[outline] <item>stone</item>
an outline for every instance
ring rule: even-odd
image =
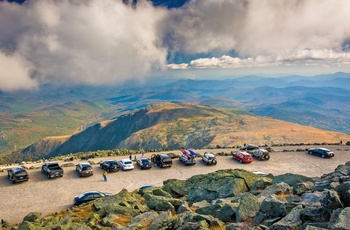
[[[116,223],[116,221],[119,217],[115,214],[108,214],[108,215],[103,218],[102,217],[101,224],[102,226],[115,228],[120,227],[121,227],[120,225]]]
[[[172,216],[171,212],[167,211],[168,212],[160,212],[160,214],[154,218],[154,219],[151,224],[147,227],[147,230],[152,230],[167,229],[166,227],[170,227],[168,229],[172,229],[173,223],[175,220],[176,219]]]
[[[289,213],[283,218],[279,221],[273,224],[269,229],[272,230],[289,230],[287,229],[293,230],[297,230],[302,224],[302,222],[300,214],[302,210],[303,210],[302,205],[298,205]]]
[[[319,207],[307,206],[309,207],[305,207],[303,211],[301,213],[301,217],[304,221],[315,222],[325,222],[329,220],[330,216],[330,215],[324,207]]]
[[[350,229],[350,207],[347,207],[343,209],[340,208],[335,210],[332,214],[329,222],[328,229],[333,230],[339,230]]]
[[[20,230],[36,230],[41,229],[41,226],[39,226],[34,223],[26,221],[22,221],[24,222],[20,223],[17,229]]]
[[[169,179],[163,182],[163,190],[169,193],[174,197],[176,198],[186,196],[188,193],[188,186],[187,188],[184,180],[171,179]]]
[[[236,221],[239,222],[246,221],[253,218],[259,210],[260,205],[257,197],[249,193],[244,193],[241,197],[239,204],[236,211]]]
[[[270,196],[273,195],[279,195],[285,197],[290,195],[292,191],[292,188],[287,184],[283,182],[280,182],[280,183],[269,186],[265,189],[257,196],[260,202],[262,202],[265,198]]]
[[[285,205],[286,203],[286,201],[278,198],[276,195],[271,195],[271,196],[266,198],[262,203],[260,206],[259,212],[263,213],[268,219],[279,217],[283,217],[287,214],[287,210]]]
[[[282,182],[286,183],[291,186],[294,186],[299,183],[308,182],[306,181],[314,182],[314,180],[313,179],[302,175],[289,173],[285,173],[287,174],[278,175],[280,176],[275,176],[272,181],[273,184],[277,184],[281,182]]]
[[[344,206],[345,207],[349,207],[350,205],[350,183],[343,183],[339,185],[335,188],[335,190],[338,194],[342,203]]]
[[[325,194],[324,192],[320,192],[316,191],[318,192],[308,193],[303,193],[302,196],[300,203],[301,203],[306,206],[321,206],[321,200],[325,198]]]
[[[234,220],[235,219],[235,215],[237,207],[237,205],[235,204],[226,204],[216,211],[215,216],[220,220],[224,222],[229,222]]]
[[[259,193],[267,187],[271,185],[272,185],[272,179],[268,177],[260,177],[253,185],[251,189],[251,192],[259,192]]]
[[[39,212],[31,212],[29,213],[24,217],[23,221],[34,222],[38,220],[41,216],[42,214]]]
[[[189,206],[188,204],[189,203],[185,201],[178,207],[177,212],[178,214],[188,211],[192,211]]]
[[[321,201],[321,204],[327,212],[327,213],[329,217],[332,213],[334,209],[335,210],[339,208],[343,208],[343,205],[337,192],[333,190],[329,190],[324,192],[325,196]]]
[[[293,186],[293,194],[300,195],[311,190],[311,191],[315,190],[315,188],[314,183],[310,181],[305,181],[307,182],[298,183]]]

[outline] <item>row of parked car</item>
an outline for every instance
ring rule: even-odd
[[[255,145],[245,145],[238,151],[233,154],[233,158],[241,163],[249,163],[253,161],[253,157],[259,160],[270,160],[270,153],[266,149],[262,149]],[[164,153],[153,154],[150,159],[143,157],[136,160],[136,164],[141,169],[149,169],[155,166],[162,168],[171,167],[173,162],[171,156]],[[99,163],[101,169],[110,172],[116,172],[120,170],[130,170],[134,169],[134,164],[131,160],[126,158],[118,161],[110,160],[103,161]],[[56,177],[63,177],[64,171],[57,162],[45,162],[41,168],[41,172],[46,175],[48,179]],[[12,168],[8,169],[8,177],[13,183],[25,181],[29,181],[29,176],[26,170],[22,166],[17,166]],[[193,165],[197,162],[196,158],[198,154],[191,150],[182,150],[182,155],[178,158],[184,165]],[[76,164],[76,171],[80,177],[91,176],[95,173],[89,162],[85,162]],[[325,158],[334,157],[334,153],[330,150],[325,148],[310,148],[307,152],[311,155],[316,155]],[[208,165],[217,165],[217,159],[213,153],[206,153],[201,156],[203,162]]]

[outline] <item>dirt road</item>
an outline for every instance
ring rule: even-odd
[[[73,197],[87,191],[96,190],[104,192],[117,193],[123,188],[133,191],[143,185],[148,184],[160,186],[164,180],[172,178],[181,179],[185,179],[198,174],[204,174],[221,169],[236,168],[240,168],[251,171],[261,171],[278,175],[286,173],[292,173],[299,174],[311,177],[318,177],[326,173],[333,172],[336,167],[350,160],[350,146],[324,146],[334,151],[335,157],[328,159],[323,159],[319,157],[309,155],[305,152],[301,152],[293,151],[298,148],[303,149],[310,148],[310,146],[274,147],[275,152],[271,153],[271,159],[268,161],[254,161],[250,164],[242,164],[233,160],[232,156],[218,156],[218,164],[214,166],[208,166],[202,163],[201,159],[198,159],[197,164],[192,166],[184,166],[177,158],[173,162],[173,167],[162,169],[155,167],[149,170],[141,170],[135,166],[135,169],[131,171],[121,171],[109,174],[109,182],[104,182],[102,176],[102,172],[98,164],[93,165],[94,173],[93,177],[82,178],[78,177],[74,167],[64,167],[65,173],[62,178],[48,179],[37,169],[28,171],[30,178],[28,182],[13,184],[8,180],[6,172],[0,173],[0,218],[12,224],[21,222],[26,214],[30,212],[40,212],[44,215],[63,210],[72,206]],[[202,154],[206,151],[219,152],[229,152],[238,150],[236,149],[225,149],[219,150],[198,150],[197,152]],[[110,157],[106,158],[92,159],[96,163],[105,159],[113,159],[118,160],[126,157]],[[145,156],[150,158],[151,153],[146,153]],[[179,155],[181,151],[171,151]]]

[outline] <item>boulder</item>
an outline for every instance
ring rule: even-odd
[[[305,181],[307,182],[298,183],[293,186],[293,193],[297,195],[300,195],[311,190],[312,192],[315,188],[314,183],[310,181]]]
[[[122,226],[117,223],[116,224],[116,220],[119,218],[118,215],[114,214],[109,214],[107,215],[103,218],[102,218],[101,222],[100,222],[102,226],[116,228],[120,227]]]
[[[226,204],[220,208],[216,211],[215,216],[216,217],[220,220],[224,222],[229,222],[235,220],[235,215],[237,207],[237,204],[233,203],[231,204]]]
[[[177,212],[178,214],[188,211],[192,211],[189,206],[188,204],[189,203],[185,201],[178,207]]]
[[[273,224],[269,229],[272,230],[289,230],[287,229],[293,230],[297,230],[302,224],[301,216],[300,214],[302,210],[303,210],[302,205],[299,205],[292,209],[290,213],[289,213],[283,218],[279,221]]]
[[[328,222],[320,223],[319,222],[313,223],[308,222],[304,223],[301,227],[300,230],[327,230],[328,228]]]
[[[24,222],[20,223],[17,229],[18,230],[36,230],[41,229],[41,226],[37,224],[30,222],[26,221],[22,221]]]
[[[172,215],[171,212],[167,211],[168,212],[160,212],[160,214],[154,218],[153,222],[147,227],[147,230],[151,230],[166,229],[173,229],[173,226],[175,219]]]
[[[259,193],[267,187],[271,185],[272,185],[272,178],[266,177],[260,177],[253,185],[251,189],[251,192],[256,194]]]
[[[333,190],[329,190],[324,192],[325,196],[321,201],[321,204],[324,208],[328,215],[329,217],[332,213],[334,209],[335,210],[339,208],[343,208],[343,205],[337,192]]]
[[[275,195],[271,195],[271,196],[266,198],[262,203],[260,206],[259,212],[260,212],[265,215],[268,219],[279,217],[284,217],[287,213],[286,204],[286,200],[281,199]]]
[[[302,175],[289,173],[287,173],[282,175],[276,176],[274,177],[272,181],[273,184],[277,184],[281,182],[287,183],[288,185],[293,186],[294,186],[299,183],[310,181],[314,183],[314,181],[313,179]]]
[[[39,212],[32,212],[28,213],[24,218],[23,221],[34,222],[35,222],[40,218],[42,214]]]
[[[180,227],[187,226],[189,225],[187,223],[191,222],[195,223],[203,221],[207,222],[209,226],[208,227],[207,229],[211,228],[212,229],[223,229],[225,225],[223,225],[225,224],[216,218],[210,215],[202,215],[192,212],[185,212],[178,215],[174,223],[173,229],[185,229]],[[186,229],[191,229],[192,228],[188,228]]]
[[[284,197],[286,197],[290,195],[292,191],[292,188],[287,184],[283,182],[280,182],[280,183],[269,186],[265,189],[257,196],[260,202],[264,200],[265,198],[270,196],[273,195],[278,195]]]
[[[170,179],[169,179],[163,182],[163,190],[167,192],[176,198],[186,196],[188,193],[188,186],[187,188],[184,180]]]
[[[325,195],[325,193],[316,191],[318,192],[308,193],[306,193],[302,194],[302,197],[300,203],[306,206],[321,206],[321,200],[324,199]]]
[[[174,198],[167,198],[162,196],[158,196],[146,193],[145,195],[144,193],[144,197],[149,208],[150,208],[157,211],[168,211],[166,210],[175,211],[182,203],[182,201],[178,199]]]
[[[341,183],[343,184],[338,185],[335,189],[339,196],[341,201],[345,208],[346,207],[350,207],[350,183]]]
[[[151,225],[151,224],[155,219],[158,215],[158,213],[152,210],[147,212],[146,212],[132,218],[130,222],[126,225],[126,229],[143,229]]]
[[[341,230],[350,229],[350,207],[346,207],[348,208],[340,209],[336,209],[332,214],[329,222],[328,229],[333,230]]]
[[[307,207],[306,207],[302,210],[301,215],[302,220],[312,222],[325,222],[329,220],[330,216],[330,215],[326,210],[324,207],[315,207],[309,206]]]
[[[249,193],[244,193],[241,197],[239,204],[236,211],[236,221],[239,222],[246,221],[253,218],[259,210],[259,202],[257,197]]]

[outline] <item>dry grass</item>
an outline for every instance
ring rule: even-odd
[[[72,213],[71,217],[76,217],[76,221],[79,222],[86,220],[95,213],[95,208],[94,208],[92,203],[82,206],[78,207],[75,207],[73,210],[73,215]]]
[[[131,217],[120,214],[118,214],[117,217],[114,222],[117,224],[119,224],[123,226],[125,226],[131,221]]]

